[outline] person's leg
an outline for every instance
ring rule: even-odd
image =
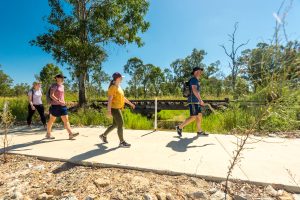
[[[111,131],[117,127],[117,124],[115,119],[113,115],[113,124],[106,129],[106,131],[102,134],[104,137],[108,137],[107,136]]]
[[[113,115],[117,125],[118,131],[118,135],[120,142],[119,148],[120,147],[124,147],[128,148],[132,145],[128,143],[124,140],[123,133],[123,128],[124,122],[122,114],[122,111],[119,109],[117,110],[112,111],[112,115]]]
[[[190,117],[185,120],[182,124],[178,126],[179,129],[183,129],[183,128],[195,120],[196,120],[196,118],[198,114],[198,113],[196,109],[196,104],[191,104],[189,105],[190,113]]]
[[[63,115],[65,116],[61,116],[61,118],[64,124],[64,127],[67,131],[69,135],[72,135],[73,134],[70,126],[68,115]]]
[[[115,120],[113,116],[113,121],[112,125],[109,126],[104,133],[99,136],[99,137],[104,143],[108,143],[107,136],[111,131],[117,127],[116,121]]]
[[[52,128],[54,121],[55,123],[56,117],[51,114],[50,113],[50,117],[47,125],[47,135],[46,135],[49,139],[51,136]]]
[[[197,117],[196,117],[197,131],[198,132],[202,132],[202,113],[199,113]]]
[[[27,125],[30,126],[32,121],[32,118],[35,112],[35,110],[32,110],[31,106],[29,104],[28,106],[28,112],[27,121]]]
[[[69,139],[71,140],[75,138],[75,137],[79,135],[78,131],[77,133],[74,133],[72,132],[69,120],[68,115],[64,115],[62,116],[61,117],[61,118],[64,124],[64,127],[67,131],[69,135]]]
[[[196,119],[197,127],[197,135],[200,136],[206,136],[210,135],[206,133],[202,130],[202,118],[203,118],[201,106],[199,105],[197,109],[198,110],[198,114]]]
[[[118,131],[116,132],[118,132],[118,136],[120,141],[121,142],[119,143],[124,142],[123,131],[124,119],[123,121],[122,111],[118,109],[116,110],[112,110],[112,114],[114,117],[117,127]]]
[[[190,117],[186,119],[183,123],[177,126],[176,127],[177,134],[178,134],[180,138],[182,135],[183,128],[195,120],[196,120],[196,118],[198,114],[197,112],[196,114],[196,111],[195,104],[191,104],[189,105],[190,113]]]
[[[40,105],[36,106],[36,108],[40,116],[41,121],[43,124],[45,128],[46,126],[46,118],[44,112],[44,106],[43,105]]]
[[[190,116],[190,117],[186,119],[183,123],[178,126],[181,130],[182,129],[189,124],[194,121],[195,121],[196,117],[197,116]]]

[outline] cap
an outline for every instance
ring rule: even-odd
[[[43,83],[39,81],[35,81],[34,83],[33,81],[33,85],[36,85],[41,84]]]
[[[113,80],[116,80],[118,78],[123,77],[125,76],[122,76],[119,72],[115,72],[112,76]]]
[[[195,67],[194,69],[193,67],[193,70],[191,74],[194,75],[194,72],[199,71],[197,70],[203,71],[204,69],[199,67]]]
[[[62,74],[58,74],[54,77],[57,78],[67,78]]]

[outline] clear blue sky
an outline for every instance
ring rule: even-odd
[[[147,19],[151,24],[150,29],[142,36],[145,43],[144,47],[138,48],[134,45],[130,45],[126,47],[120,47],[113,45],[106,47],[109,56],[107,60],[104,64],[104,69],[107,73],[111,74],[115,71],[123,72],[123,67],[127,60],[134,56],[140,57],[146,63],[151,63],[163,67],[168,67],[172,61],[178,58],[183,58],[191,53],[193,48],[203,49],[208,53],[205,59],[205,63],[208,64],[217,60],[221,61],[223,72],[229,72],[226,68],[228,61],[223,51],[219,46],[221,44],[227,44],[227,34],[232,32],[234,22],[239,22],[239,28],[237,36],[239,41],[245,41],[250,40],[248,48],[254,47],[257,42],[268,41],[272,37],[275,21],[272,15],[278,8],[282,0],[212,0],[208,1],[202,0],[151,0]],[[0,62],[2,69],[14,79],[14,84],[23,82],[30,83],[34,80],[34,74],[38,74],[42,67],[48,63],[55,63],[51,56],[47,54],[37,47],[30,47],[29,41],[45,31],[47,24],[41,19],[49,14],[48,0],[0,0]],[[300,39],[300,0],[295,0],[294,5],[287,18],[288,22],[287,31],[291,39]],[[67,75],[65,67],[62,67]]]

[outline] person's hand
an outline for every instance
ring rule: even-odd
[[[65,101],[64,101],[60,99],[56,100],[63,106],[65,105]]]
[[[134,110],[136,106],[134,105],[136,104],[131,103],[131,106],[133,110]]]
[[[200,105],[203,106],[204,106],[204,104],[203,100],[200,100]]]
[[[108,110],[107,113],[107,117],[111,118],[112,116],[111,110]]]
[[[37,109],[32,105],[31,108],[33,110]]]

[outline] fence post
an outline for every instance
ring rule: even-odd
[[[155,116],[154,127],[154,131],[157,131],[157,106],[158,108],[157,103],[157,96],[155,99]]]

